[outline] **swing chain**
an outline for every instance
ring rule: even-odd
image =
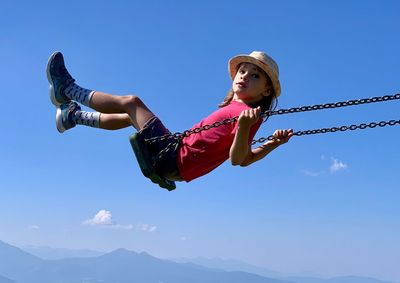
[[[281,115],[294,113],[328,109],[364,104],[396,100],[400,100],[400,94],[395,94],[393,95],[387,95],[378,97],[366,98],[354,100],[344,101],[333,103],[318,104],[309,106],[296,107],[287,109],[271,110],[263,112],[260,116],[263,118],[275,115]],[[199,133],[205,130],[236,122],[238,120],[238,116],[215,122],[209,125],[205,125],[201,127],[186,130],[182,133],[178,132],[173,134],[168,134],[143,140],[148,144],[173,138],[175,141],[170,142],[167,147],[160,151],[157,156],[154,157],[154,162],[159,160],[170,151],[176,148],[180,144],[184,137]],[[400,124],[400,120],[392,120],[388,121],[374,122],[368,124],[364,124],[326,128],[312,130],[298,131],[293,133],[294,136],[298,136],[309,135],[332,132],[371,128],[397,125]],[[270,136],[257,139],[252,141],[251,146],[257,143],[261,143],[275,139],[271,134]]]
[[[319,104],[307,106],[295,107],[287,109],[269,110],[264,112],[260,115],[263,119],[270,116],[312,111],[317,110],[331,109],[336,108],[343,107],[352,106],[371,103],[382,102],[400,99],[400,93],[398,94],[381,96],[377,97],[358,99],[351,100],[332,103]],[[209,125],[205,125],[201,127],[186,130],[182,133],[178,132],[173,134],[168,134],[161,136],[150,138],[145,140],[145,142],[150,144],[158,141],[162,141],[171,138],[171,137],[177,140],[177,143],[184,138],[189,136],[193,134],[199,133],[206,130],[235,122],[238,120],[238,116],[232,118],[228,118],[224,120],[215,122]]]
[[[155,156],[153,158],[153,162],[156,162],[162,159],[169,151],[174,150],[179,146],[180,142],[180,140],[175,140],[177,141],[171,142]]]
[[[178,141],[193,134],[196,134],[201,132],[205,130],[210,130],[208,129],[219,127],[219,126],[229,124],[237,121],[238,117],[234,117],[232,118],[228,118],[221,121],[218,121],[213,123],[209,125],[204,125],[204,126],[188,130],[186,130],[182,133],[178,132],[173,134],[168,134],[151,138],[147,139],[145,139],[145,142],[150,144],[158,141],[162,141],[171,138],[173,138]]]
[[[143,140],[147,143],[150,144],[155,142],[162,141],[173,138],[175,141],[170,142],[164,149],[160,151],[158,155],[154,157],[154,161],[158,161],[159,160],[170,151],[178,146],[184,137],[187,137],[191,135],[196,133],[200,133],[202,131],[228,124],[232,123],[236,121],[237,121],[238,117],[234,117],[232,118],[228,118],[221,121],[214,122],[214,123],[210,125],[206,125],[202,127],[186,130],[182,133],[178,132],[173,134],[168,134],[160,136],[147,139]]]
[[[349,126],[343,125],[345,126],[326,128],[310,130],[298,131],[293,133],[293,136],[299,136],[310,135],[334,132],[340,131],[342,132],[350,130],[353,131],[359,129],[375,128],[376,127],[394,126],[398,124],[400,124],[400,120],[392,120],[388,121],[372,122],[368,124],[363,123],[356,125],[354,124]],[[253,145],[257,143],[263,143],[269,140],[274,140],[275,138],[271,135],[267,137],[263,137],[252,141],[251,145]]]
[[[293,136],[299,136],[319,134],[329,133],[333,133],[339,131],[343,132],[348,130],[352,131],[360,129],[363,130],[363,129],[380,127],[400,125],[400,120],[392,120],[388,121],[372,122],[368,124],[362,123],[357,125],[355,124],[349,126],[345,125],[337,127],[326,128],[309,130],[298,131],[293,133]],[[154,157],[154,161],[158,161],[166,154],[170,151],[178,146],[181,140],[177,137],[175,142],[171,142],[166,148],[160,151],[158,155]],[[273,140],[275,139],[273,135],[257,139],[252,141],[251,145],[258,143],[263,143],[269,140]]]
[[[172,137],[175,141],[170,142],[164,149],[160,151],[158,155],[154,157],[154,161],[158,161],[159,160],[170,151],[176,148],[181,142],[184,137],[189,136],[196,133],[200,133],[202,131],[221,126],[222,125],[229,124],[234,122],[237,121],[238,117],[232,117],[234,118],[229,118],[225,119],[222,121],[218,121],[210,125],[206,125],[202,127],[196,128],[189,130],[187,130],[182,133],[167,134],[162,136],[146,139],[144,141],[150,144],[153,143],[157,141],[161,141],[169,139]]]
[[[332,109],[342,107],[353,106],[357,105],[388,101],[400,99],[400,94],[396,94],[392,95],[388,95],[376,97],[359,99],[355,99],[351,100],[332,103],[319,104],[308,106],[295,107],[287,109],[281,109],[273,111],[266,111],[260,115],[263,117],[263,118],[269,116],[287,114],[312,111],[317,110]]]

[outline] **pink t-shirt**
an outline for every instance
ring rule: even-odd
[[[202,131],[183,138],[182,143],[178,151],[177,163],[181,177],[187,182],[206,174],[220,165],[229,158],[229,152],[235,136],[238,124],[239,123],[235,122]],[[219,109],[204,119],[199,123],[194,125],[192,129],[212,124],[225,119],[239,116],[241,111],[252,108],[242,102],[232,101],[229,105]],[[249,145],[253,139],[262,122],[261,118],[256,124],[251,127],[249,138]]]

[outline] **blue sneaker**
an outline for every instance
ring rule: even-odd
[[[62,104],[57,108],[56,117],[56,122],[57,130],[61,133],[76,126],[76,123],[73,118],[74,113],[78,110],[82,110],[81,109],[77,102],[71,101],[68,102],[63,104]]]
[[[50,84],[49,91],[50,98],[52,103],[58,108],[61,104],[67,103],[71,100],[63,93],[66,88],[75,81],[69,73],[65,66],[63,56],[61,52],[54,52],[50,57],[48,61],[47,68],[46,67],[47,78]]]

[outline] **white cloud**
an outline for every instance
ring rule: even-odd
[[[330,167],[330,172],[333,173],[334,173],[341,170],[347,169],[348,165],[334,158],[331,158],[332,163]]]
[[[36,225],[29,225],[27,228],[28,230],[35,231],[40,229],[40,227]]]
[[[308,169],[302,170],[302,172],[303,174],[310,177],[317,177],[328,173],[332,174],[341,170],[344,170],[348,168],[348,165],[341,161],[335,158],[331,157],[330,160],[331,160],[331,164],[329,165],[329,169],[325,170],[317,171],[306,170]],[[322,161],[326,160],[328,158],[324,155],[321,155],[320,157]]]
[[[95,226],[113,229],[132,230],[135,228],[135,225],[131,224],[121,224],[117,223],[113,220],[111,212],[106,210],[102,209],[92,218],[84,221],[82,224],[85,225]],[[148,232],[154,232],[158,229],[155,225],[145,224],[137,224],[136,227],[137,230]]]
[[[155,232],[157,229],[157,227],[153,225],[147,224],[139,224],[138,226],[140,230],[147,232]]]
[[[100,210],[92,219],[89,219],[83,222],[83,224],[88,225],[97,226],[102,226],[113,225],[112,216],[111,212],[103,209],[104,210]]]
[[[183,236],[181,236],[180,239],[182,241],[186,241],[187,239],[187,237]]]
[[[130,230],[134,229],[132,224],[123,225],[115,223],[112,219],[112,215],[111,212],[103,209],[98,212],[92,219],[89,219],[83,222],[84,225],[98,226],[116,229],[121,229]]]

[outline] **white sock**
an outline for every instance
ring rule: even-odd
[[[89,126],[90,127],[99,128],[100,126],[100,117],[101,113],[97,112],[90,112],[79,110],[78,110],[73,113],[72,118],[75,123],[81,125]]]
[[[64,92],[65,95],[70,99],[78,102],[88,107],[90,107],[90,105],[89,104],[92,96],[95,91],[88,89],[83,88],[78,85],[74,83],[73,83],[67,87]]]

